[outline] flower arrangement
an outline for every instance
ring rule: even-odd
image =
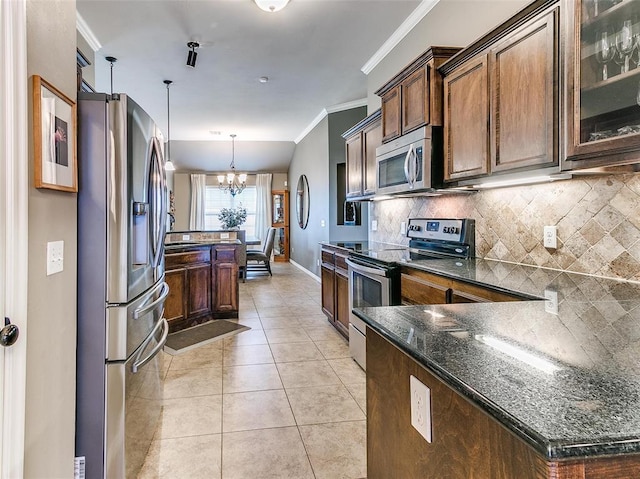
[[[224,229],[233,229],[237,228],[245,222],[247,217],[247,209],[240,206],[236,208],[222,208],[219,212],[218,217]]]

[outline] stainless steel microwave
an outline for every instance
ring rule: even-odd
[[[442,130],[438,127],[422,127],[397,139],[378,147],[376,151],[377,173],[377,195],[407,193],[429,190],[440,186],[441,181],[439,179],[441,167],[437,172],[433,169],[439,167],[431,160],[442,156]],[[440,150],[440,155],[436,154]]]

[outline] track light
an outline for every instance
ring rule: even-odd
[[[190,50],[188,53],[188,56],[186,64],[190,67],[195,67],[197,58],[197,53],[195,50],[200,47],[199,43],[195,42],[190,42],[186,44]]]

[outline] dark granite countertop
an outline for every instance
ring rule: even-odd
[[[373,241],[361,240],[363,241],[327,241],[321,242],[321,245],[326,245],[344,249],[349,252],[362,253],[367,252],[389,250],[393,249],[396,250],[406,249],[405,246]]]
[[[534,298],[554,298],[549,301],[535,301],[370,308],[355,311],[366,323],[530,444],[548,459],[630,453],[640,453],[640,284],[487,260],[424,260],[407,258],[404,262],[419,269]]]
[[[191,241],[182,241],[167,243],[165,243],[165,251],[176,251],[182,249],[186,249],[196,247],[209,246],[223,244],[229,244],[238,245],[242,244],[240,240],[236,239],[232,239],[228,240],[213,240]]]

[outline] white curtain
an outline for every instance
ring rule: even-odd
[[[272,222],[272,197],[271,192],[272,178],[272,174],[258,174],[256,177],[256,216],[255,233],[256,237],[262,241],[266,237],[266,233]]]
[[[191,174],[191,199],[190,218],[189,229],[193,231],[201,231],[205,229],[205,202],[206,180],[206,174]]]

